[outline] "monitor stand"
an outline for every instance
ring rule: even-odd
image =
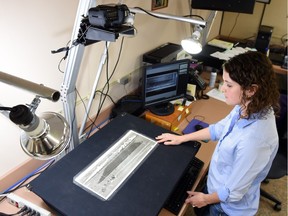
[[[159,104],[156,105],[152,105],[148,107],[149,111],[154,114],[160,116],[164,116],[172,114],[174,111],[174,105],[172,103],[168,102]]]

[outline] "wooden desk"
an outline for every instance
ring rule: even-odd
[[[282,66],[277,65],[273,65],[274,72],[277,74],[279,74],[288,75],[288,70],[281,67]]]

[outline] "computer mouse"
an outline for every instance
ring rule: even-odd
[[[202,125],[198,124],[196,125],[195,126],[195,130],[198,131],[204,128]]]

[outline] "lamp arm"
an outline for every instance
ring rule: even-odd
[[[41,84],[37,84],[30,81],[25,80],[15,76],[10,75],[0,71],[0,82],[6,83],[6,84],[18,87],[28,91],[34,93],[40,97],[48,99],[55,102],[59,100],[60,96],[60,92],[56,90],[52,89]]]
[[[135,13],[150,14],[157,17],[162,18],[164,18],[179,21],[186,22],[197,25],[204,26],[202,27],[206,26],[206,21],[200,20],[195,19],[186,17],[172,15],[163,13],[159,13],[147,11],[142,10],[138,8],[129,8],[130,12]]]
[[[211,28],[213,25],[215,20],[216,14],[217,16],[217,11],[211,11],[208,18],[207,19],[207,25],[205,29],[203,31],[202,44],[203,46],[206,45],[209,34],[210,34]]]

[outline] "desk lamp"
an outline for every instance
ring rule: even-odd
[[[179,21],[183,22],[187,22],[191,24],[195,24],[194,31],[191,37],[186,39],[181,40],[181,45],[183,49],[187,52],[191,54],[196,54],[201,52],[202,50],[202,45],[200,41],[201,36],[203,29],[201,26],[205,27],[207,24],[207,22],[203,20],[199,20],[190,18],[182,17],[166,14],[160,13],[156,13],[148,11],[143,10],[142,8],[137,7],[135,8],[130,8],[130,11],[134,13],[141,13],[148,14],[157,18],[167,19]]]
[[[203,30],[201,26],[197,25],[195,25],[194,30],[191,37],[189,38],[184,39],[181,41],[181,45],[182,47],[187,53],[192,54],[197,54],[201,52],[202,50],[202,45],[200,41],[202,30]]]
[[[0,110],[6,111],[10,112],[9,117],[12,122],[19,126],[22,131],[20,137],[20,143],[22,148],[27,155],[33,158],[43,160],[48,160],[60,154],[68,146],[70,139],[70,128],[67,122],[60,114],[51,112],[46,112],[38,116],[34,113],[40,102],[40,97],[56,101],[61,97],[59,92],[41,85],[38,85],[29,81],[4,73],[0,71],[0,81],[30,91],[35,92],[37,96],[34,99],[30,105],[18,105],[11,108],[9,107],[4,107],[0,106]],[[8,117],[7,113],[3,114]]]

